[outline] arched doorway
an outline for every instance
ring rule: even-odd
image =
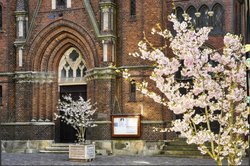
[[[84,98],[86,101],[87,97],[87,84],[85,79],[86,71],[86,65],[82,55],[76,48],[72,47],[65,52],[60,61],[58,71],[58,76],[59,90],[60,98],[62,101],[62,96],[70,94],[74,100],[77,100],[80,96]],[[71,126],[64,123],[65,122],[60,122],[60,141],[58,142],[66,143],[76,142],[76,131]]]

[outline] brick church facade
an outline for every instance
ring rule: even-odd
[[[128,68],[131,73],[131,78],[137,81],[147,80],[151,70],[151,64],[131,56],[128,54],[137,50],[137,44],[143,37],[143,32],[159,46],[165,42],[150,35],[150,29],[158,23],[165,27],[171,26],[167,20],[167,16],[172,10],[171,2],[167,0],[145,0],[58,0],[0,0],[0,48],[0,101],[1,125],[0,138],[7,141],[26,140],[65,142],[72,140],[66,132],[59,121],[54,121],[54,113],[57,113],[57,102],[63,94],[81,95],[85,98],[97,103],[97,112],[95,116],[98,126],[89,131],[87,137],[92,140],[113,142],[118,140],[145,141],[155,142],[172,138],[172,134],[153,132],[152,127],[167,127],[175,116],[163,106],[135,91],[136,87],[131,83],[125,80],[110,67],[110,63],[121,69]],[[244,29],[241,12],[242,8],[242,2],[237,0],[191,0],[187,1],[176,1],[176,11],[180,21],[183,14],[187,13],[192,16],[196,27],[203,26],[210,26],[214,27],[207,45],[213,48],[222,47],[222,36],[227,32],[241,33]],[[111,115],[136,115],[141,114],[141,136],[137,138],[113,138],[111,134]]]

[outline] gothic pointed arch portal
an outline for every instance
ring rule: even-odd
[[[87,97],[87,85],[85,77],[87,68],[86,69],[86,64],[83,58],[83,56],[77,48],[71,47],[64,53],[59,63],[58,72],[58,81],[60,92],[60,97],[61,101],[64,95],[66,95],[70,94],[74,100],[77,100],[80,96],[84,98],[86,101]],[[70,126],[64,123],[65,122],[60,122],[60,135],[57,136],[61,138],[59,138],[58,142],[67,143],[76,141],[76,133],[74,129]]]

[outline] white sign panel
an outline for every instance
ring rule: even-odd
[[[113,126],[112,132],[113,130],[112,136],[116,137],[116,136],[120,137],[125,136],[140,136],[140,116],[113,116],[112,119],[112,128]]]

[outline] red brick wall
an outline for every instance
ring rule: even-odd
[[[2,29],[0,32],[0,84],[2,87],[2,96],[3,94],[2,103],[3,104],[0,108],[2,118],[0,119],[3,121],[11,121],[15,119],[14,114],[14,96],[15,96],[14,92],[14,88],[15,86],[13,81],[11,72],[13,72],[15,67],[15,51],[13,43],[15,38],[15,18],[13,17],[15,9],[16,3],[16,1],[12,0],[0,0],[0,4],[2,7]]]
[[[23,68],[16,67],[16,53],[14,44],[16,32],[15,10],[16,0],[0,0],[0,2],[3,7],[3,30],[0,34],[0,71],[6,75],[0,74],[0,84],[3,88],[3,100],[5,104],[1,107],[1,111],[5,113],[5,120],[9,119],[12,121],[26,121],[42,119],[43,120],[48,119],[53,121],[53,112],[56,112],[56,107],[58,96],[58,66],[64,52],[72,46],[77,48],[83,55],[89,69],[105,66],[108,65],[102,62],[102,42],[96,37],[82,0],[76,1],[72,0],[72,8],[63,11],[51,10],[51,0],[42,1],[37,17],[33,19],[36,6],[38,1],[29,0],[29,23],[33,25],[30,34],[29,39],[24,47],[24,57]],[[170,1],[154,0],[143,0],[137,1],[136,18],[130,19],[130,5],[128,0],[116,0],[117,9],[116,28],[117,26],[116,53],[116,66],[130,66],[153,65],[149,62],[128,55],[130,53],[138,50],[137,43],[143,39],[143,32],[145,32],[147,38],[157,46],[163,45],[164,41],[150,34],[151,29],[156,23],[160,23],[164,27],[170,26],[167,22],[167,16],[172,9]],[[115,98],[117,98],[122,114],[130,114],[141,113],[143,106],[143,113],[142,120],[159,121],[165,121],[169,122],[173,117],[172,113],[168,112],[167,108],[142,95],[137,90],[136,95],[136,102],[129,101],[130,93],[129,82],[119,77],[115,79],[93,79],[88,82],[88,97],[94,102],[98,102],[98,112],[102,114],[96,116],[101,120],[110,120],[111,113],[120,113],[114,107]],[[231,0],[192,0],[175,4],[181,6],[185,9],[192,4],[198,9],[201,4],[205,3],[211,7],[215,2],[219,2],[225,7],[225,31],[233,31],[233,4]],[[15,71],[52,72],[55,77],[51,83],[41,81],[29,83],[16,83],[19,81],[14,79]],[[138,69],[132,69],[132,78],[139,81],[148,80],[149,71]],[[99,4],[100,0],[91,0],[91,4],[98,24],[100,24],[100,15]],[[222,47],[222,36],[212,36],[207,43],[214,47]],[[143,138],[148,139],[150,136],[149,128],[152,127],[147,124],[145,130]],[[105,133],[110,131],[110,125],[94,129],[99,131],[105,128]],[[154,90],[154,84],[150,82],[150,88]],[[164,133],[156,139],[164,139]],[[104,138],[110,139],[110,132]],[[10,75],[5,74],[10,71]],[[49,134],[50,138],[54,134]]]

